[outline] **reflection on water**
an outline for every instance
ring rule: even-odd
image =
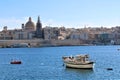
[[[69,72],[73,72],[71,73],[75,72],[73,73],[84,74],[85,75],[93,73],[95,71],[92,69],[77,69],[69,68],[65,68],[65,71]]]
[[[93,69],[73,69],[73,68],[65,68],[65,72],[70,75],[71,78],[74,80],[77,79],[77,80],[80,79],[81,80],[82,79],[82,80],[89,80],[93,76],[94,70]],[[76,75],[72,75],[72,74],[76,74]],[[70,74],[71,74],[71,75]]]

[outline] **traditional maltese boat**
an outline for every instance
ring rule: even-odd
[[[92,69],[93,67],[94,62],[89,60],[89,56],[87,55],[75,55],[77,56],[72,57],[74,56],[69,56],[65,57],[67,56],[61,58],[63,59],[63,60],[66,67],[72,68],[85,69]]]
[[[21,64],[22,62],[18,60],[13,60],[15,61],[11,61],[10,64]]]

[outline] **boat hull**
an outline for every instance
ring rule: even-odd
[[[21,61],[12,61],[14,62],[10,62],[10,64],[21,64]]]
[[[92,69],[93,67],[93,63],[87,64],[75,64],[65,63],[66,67],[70,68],[83,69]]]

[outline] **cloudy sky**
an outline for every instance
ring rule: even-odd
[[[8,26],[8,30],[9,29],[21,28],[21,24],[24,23],[26,23],[28,21],[28,17],[32,17],[33,22],[35,22],[36,23],[38,15],[39,16],[43,25],[43,27],[46,26],[50,25],[51,26],[58,26],[58,27],[62,26],[76,28],[80,28],[85,26],[90,27],[102,27],[100,26],[110,27],[119,26],[120,24],[120,0],[1,0],[0,5],[0,31],[4,26]]]

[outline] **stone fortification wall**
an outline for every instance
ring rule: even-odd
[[[81,41],[79,40],[43,40],[38,39],[34,40],[0,40],[0,44],[1,48],[3,46],[9,46],[15,44],[27,43],[31,45],[31,47],[35,47],[48,46],[66,46],[77,45],[81,45]]]
[[[70,40],[52,40],[51,43],[57,46],[57,45],[61,46],[65,46],[68,45],[66,46],[75,45],[80,45],[81,43],[81,41],[79,40],[72,40],[68,39]]]
[[[118,39],[115,41],[115,45],[116,44],[120,45],[120,39]]]

